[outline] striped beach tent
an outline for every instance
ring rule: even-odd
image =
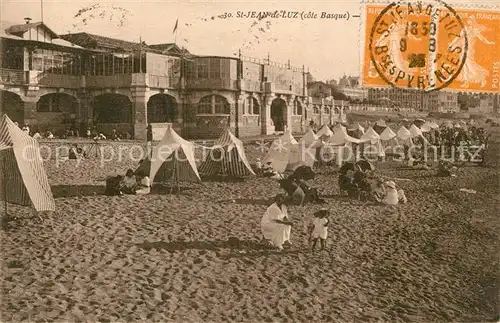
[[[32,138],[18,127],[6,114],[3,114],[0,121],[0,170],[1,174],[0,181],[0,199],[9,203],[25,206],[32,206],[37,211],[55,211],[55,203],[43,164],[38,141]]]
[[[203,174],[212,175],[219,175],[217,174],[236,176],[244,176],[255,175],[245,154],[243,143],[228,130],[226,130],[215,142],[213,147],[209,147],[209,154],[199,167],[199,172]]]
[[[157,145],[153,147],[151,154],[139,167],[136,172],[148,173],[152,182],[165,182],[170,180],[177,183],[182,182],[197,182],[201,181],[195,161],[194,148],[194,144],[181,138],[169,125],[162,139]]]

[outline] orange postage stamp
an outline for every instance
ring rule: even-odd
[[[438,0],[430,2],[402,2],[387,4],[364,4],[364,42],[362,58],[363,71],[362,76],[363,87],[393,87],[431,91],[442,89],[469,92],[483,92],[498,93],[500,85],[500,11],[492,9],[461,9]]]

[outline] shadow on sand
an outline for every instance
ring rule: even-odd
[[[221,249],[235,249],[242,250],[240,249],[251,250],[272,250],[272,248],[264,243],[253,240],[240,240],[236,238],[230,238],[227,240],[199,241],[186,241],[180,240],[167,242],[163,241],[151,242],[147,242],[139,244],[137,246],[147,251],[151,249],[161,249],[169,251],[179,251],[196,249],[197,250],[211,250],[215,251]]]
[[[214,175],[202,175],[201,178],[203,182],[227,182],[231,183],[240,182],[244,182],[245,180],[245,178],[241,177],[230,176]]]
[[[159,249],[166,250],[170,252],[190,250],[221,251],[221,249],[229,249],[235,253],[223,255],[219,255],[220,258],[228,259],[233,258],[256,257],[278,254],[296,254],[304,251],[302,250],[291,250],[286,245],[284,250],[280,251],[265,242],[259,242],[255,240],[239,240],[236,238],[230,238],[227,240],[199,241],[182,241],[182,240],[167,242],[163,241],[151,242],[147,242],[136,245],[138,247],[147,251],[154,249]]]
[[[174,194],[176,194],[188,192],[194,189],[193,187],[181,187],[177,188],[175,185],[172,190],[171,185],[152,185],[150,194],[154,194],[161,195],[170,194],[171,191]]]
[[[54,198],[62,198],[84,196],[88,196],[103,195],[105,190],[105,186],[99,185],[56,185],[51,187]]]

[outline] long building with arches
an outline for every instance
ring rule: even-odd
[[[295,133],[303,133],[311,120],[328,123],[342,113],[343,105],[336,108],[322,108],[321,102],[313,102],[313,98],[308,96],[306,70],[289,65],[243,57],[226,57],[194,55],[172,43],[151,45],[142,44],[85,33],[58,35],[42,22],[3,26],[1,31],[0,78],[1,110],[20,124],[27,124],[36,131],[63,131],[69,127],[83,131],[88,127],[94,127],[106,134],[115,128],[118,132],[131,134],[135,139],[145,139],[147,123],[160,130],[170,124],[185,138],[214,138],[228,127],[239,137],[267,134],[290,129]]]

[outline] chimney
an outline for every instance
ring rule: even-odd
[[[29,24],[32,19],[29,17],[25,17],[24,19],[27,25],[28,24]]]

